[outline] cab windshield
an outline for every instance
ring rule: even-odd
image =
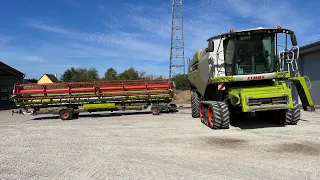
[[[239,36],[235,37],[225,40],[224,46],[225,52],[226,71],[227,75],[238,75],[255,74],[273,72],[274,66],[274,58],[275,58],[274,54],[275,49],[274,48],[274,34],[255,34],[250,36]]]

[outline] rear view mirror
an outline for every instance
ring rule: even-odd
[[[293,47],[294,46],[298,45],[297,44],[297,42],[295,34],[291,34],[290,36]]]
[[[214,50],[214,44],[212,40],[209,40],[208,43],[208,52],[213,52]]]

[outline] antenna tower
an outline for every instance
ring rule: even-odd
[[[185,74],[185,70],[184,51],[184,42],[183,25],[182,4],[182,0],[172,0],[172,24],[171,39],[170,60],[170,69],[169,76],[170,80],[175,74],[181,74],[181,73]]]

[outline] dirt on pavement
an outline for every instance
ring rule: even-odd
[[[174,114],[162,114],[154,117],[150,112],[122,114],[112,113],[97,113],[80,115],[79,119],[63,121],[56,116],[46,115],[39,116],[19,115],[12,116],[10,111],[0,111],[0,179],[154,179],[280,179],[319,179],[320,165],[320,112],[302,112],[302,119],[298,125],[284,127],[260,121],[252,117],[232,123],[230,129],[224,130],[212,130],[202,124],[199,119],[191,118],[190,108],[185,108]]]

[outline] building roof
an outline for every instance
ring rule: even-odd
[[[6,64],[1,61],[0,62],[0,66],[4,67],[13,73],[18,76],[24,77],[25,75],[25,74],[18,70]]]
[[[299,47],[299,55],[307,54],[315,52],[320,51],[320,40],[318,41],[304,45],[304,46]],[[296,53],[297,51],[297,49],[292,50]],[[282,51],[281,54],[283,53]]]
[[[300,50],[300,54],[310,53],[312,52],[319,51],[320,49],[320,40],[303,46],[301,46],[299,50]]]
[[[36,79],[24,79],[24,83],[37,83],[39,81]]]
[[[49,74],[44,74],[40,79],[44,76],[46,76],[53,82],[59,82],[59,81],[56,77],[55,75]]]

